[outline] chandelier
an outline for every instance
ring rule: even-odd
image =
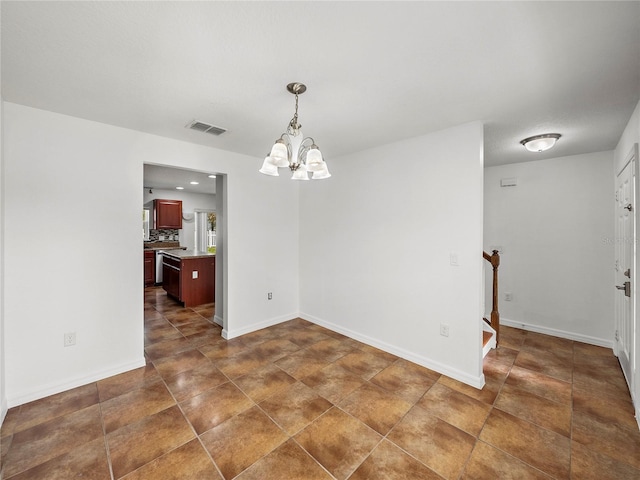
[[[298,122],[298,96],[306,91],[306,85],[295,82],[287,85],[287,90],[295,96],[295,112],[286,130],[274,144],[269,155],[265,159],[259,172],[271,176],[279,176],[277,168],[288,167],[292,172],[292,180],[326,179],[331,176],[320,151],[312,137],[304,137],[301,130],[301,126]]]

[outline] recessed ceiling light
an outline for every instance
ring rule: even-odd
[[[185,189],[183,188],[185,187],[177,186],[176,189],[181,190]]]
[[[216,175],[208,175],[209,178],[216,178]]]
[[[197,185],[200,183],[196,181],[191,181],[190,184],[193,185]]]

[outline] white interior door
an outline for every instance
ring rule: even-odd
[[[635,280],[634,262],[635,256],[635,227],[634,223],[635,201],[634,179],[635,171],[635,162],[632,158],[616,178],[616,205],[615,278],[617,291],[615,295],[615,331],[614,350],[619,359],[624,374],[631,390],[632,372],[632,359],[634,343],[633,328],[633,319]]]

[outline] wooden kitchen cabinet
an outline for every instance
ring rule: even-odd
[[[181,265],[182,262],[178,259],[164,255],[163,256],[163,282],[162,284],[163,288],[168,294],[181,301],[180,283]]]
[[[211,256],[191,258],[182,258],[170,256],[165,254],[163,260],[163,289],[171,296],[183,303],[185,307],[191,307],[208,303],[213,303],[215,299],[215,256]]]
[[[153,286],[155,283],[155,251],[144,251],[144,286]]]
[[[155,229],[182,229],[182,200],[155,199],[153,211],[154,213],[154,221]]]

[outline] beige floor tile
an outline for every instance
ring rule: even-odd
[[[387,439],[399,446],[438,474],[447,479],[457,479],[461,473],[473,449],[476,439],[467,433],[428,413],[416,405],[388,435]]]
[[[408,454],[387,440],[383,440],[368,457],[349,478],[349,480],[440,480],[442,477]]]
[[[476,445],[460,480],[552,480],[552,477],[524,463],[516,458],[501,451],[479,440]]]
[[[571,406],[554,402],[538,396],[529,392],[510,385],[504,385],[494,405],[497,408],[525,420],[570,438],[572,411]]]
[[[107,435],[108,443],[114,476],[116,480],[193,439],[195,435],[177,405],[156,414],[146,417],[139,421],[121,428]]]
[[[391,429],[409,410],[412,406],[412,403],[408,402],[401,397],[371,383],[365,383],[339,403],[339,407],[346,412],[352,415],[382,435],[386,435]]]
[[[570,470],[570,442],[569,438],[538,426],[502,411],[494,408],[490,414],[479,438],[483,441],[558,479],[568,479]]]
[[[201,441],[226,479],[232,479],[251,465],[287,440],[290,437],[256,406],[218,425],[201,436]]]
[[[491,407],[486,404],[439,383],[431,388],[422,398],[417,404],[429,414],[439,418],[456,427],[474,436],[479,434],[489,414]]]
[[[309,387],[299,382],[275,394],[260,403],[260,407],[280,426],[290,435],[294,435],[313,421],[334,405],[330,402],[322,397]]]
[[[358,420],[335,407],[334,407],[327,412],[295,436],[295,440],[320,464],[338,480],[345,480],[365,459],[380,441],[382,437],[377,433]]]

